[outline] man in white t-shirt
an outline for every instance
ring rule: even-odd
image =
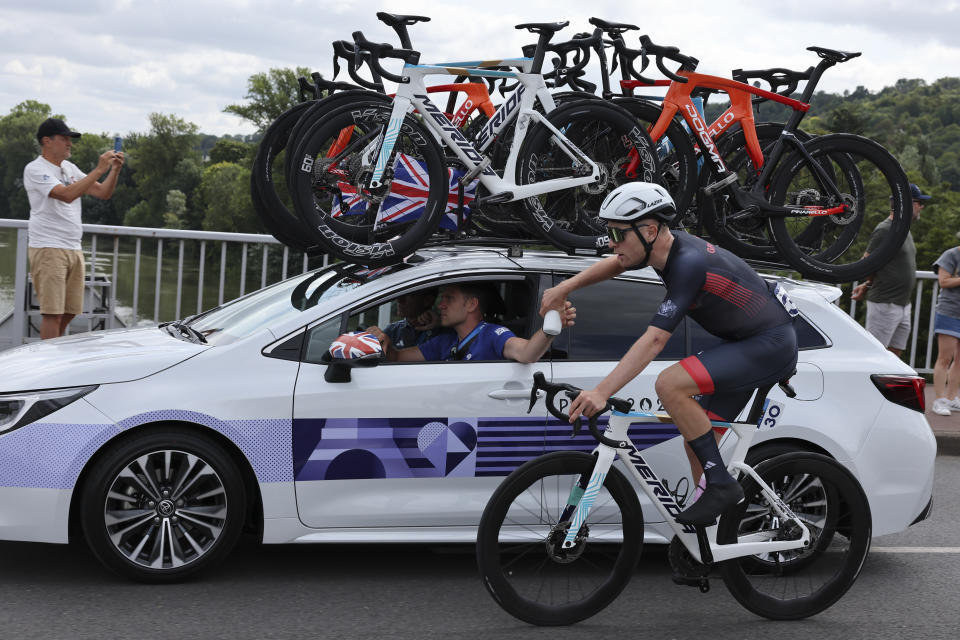
[[[81,246],[82,229],[81,216],[81,196],[87,194],[106,200],[113,195],[124,158],[123,152],[107,151],[100,156],[97,166],[87,175],[69,161],[73,140],[82,135],[70,130],[61,119],[49,118],[40,125],[37,135],[42,154],[24,168],[23,181],[30,203],[28,254],[32,279],[39,301],[42,318],[40,338],[45,339],[61,336],[72,319],[82,311],[85,266]],[[105,174],[109,174],[103,182],[97,181]]]

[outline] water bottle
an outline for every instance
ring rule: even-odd
[[[118,134],[114,136],[114,151],[118,153],[122,151],[122,137]]]
[[[562,327],[561,318],[559,312],[555,310],[550,310],[544,315],[543,332],[549,336],[557,336],[561,331]]]

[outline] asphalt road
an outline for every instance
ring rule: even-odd
[[[471,548],[336,545],[270,546],[244,545],[221,568],[193,583],[164,586],[130,584],[104,571],[83,547],[0,542],[0,638],[231,638],[589,638],[610,637],[748,639],[763,637],[817,639],[956,638],[960,630],[960,615],[956,597],[960,563],[960,457],[938,457],[934,517],[900,534],[876,539],[860,579],[841,601],[813,619],[796,622],[772,622],[754,616],[733,600],[719,580],[707,594],[672,584],[665,552],[655,548],[645,551],[634,580],[606,612],[574,627],[546,629],[528,626],[503,613],[488,596],[478,580]]]

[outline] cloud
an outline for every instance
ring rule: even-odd
[[[620,0],[551,0],[452,2],[439,6],[434,0],[369,1],[353,0],[177,0],[90,0],[81,3],[50,0],[43,3],[0,7],[0,115],[25,99],[37,99],[68,115],[75,126],[91,131],[118,128],[122,131],[145,131],[149,112],[175,113],[211,133],[250,133],[254,127],[221,111],[225,105],[242,102],[249,76],[273,67],[305,66],[332,76],[330,43],[361,29],[370,40],[397,43],[396,35],[373,16],[377,10],[432,16],[432,21],[409,27],[414,46],[423,52],[423,61],[516,56],[521,45],[535,41],[535,35],[513,28],[517,23],[561,19],[572,22],[561,38],[587,28],[589,16],[635,23],[642,29],[627,36],[637,45],[637,34],[649,32],[656,42],[675,46],[700,59],[702,72],[726,76],[732,68],[784,67],[802,69],[818,61],[806,48],[813,44],[847,50],[863,50],[863,57],[828,70],[820,88],[838,92],[861,84],[875,91],[903,77],[922,77],[931,82],[960,69],[960,2],[937,0],[925,3],[812,0],[797,5],[756,0],[730,0],[721,6],[705,0],[691,0],[685,4],[625,3]]]

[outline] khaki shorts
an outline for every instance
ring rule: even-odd
[[[48,247],[40,248],[28,247],[29,266],[34,288],[39,301],[41,314],[58,315],[68,314],[75,315],[82,313],[85,263],[82,251]]]
[[[906,348],[911,326],[911,316],[912,304],[904,306],[888,303],[879,303],[867,301],[866,328],[884,347],[902,350]]]

